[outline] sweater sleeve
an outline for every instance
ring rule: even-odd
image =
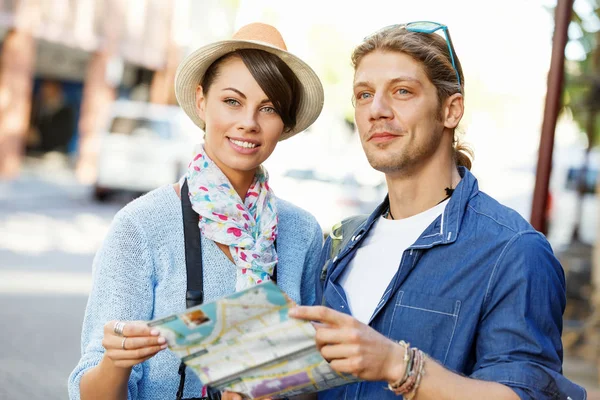
[[[309,245],[302,274],[301,289],[301,299],[302,305],[311,305],[315,302],[316,276],[316,271],[321,269],[319,262],[321,251],[323,244],[323,234],[320,226],[315,220],[315,224],[312,239]]]
[[[102,245],[95,257],[92,270],[93,282],[84,317],[81,340],[81,358],[69,378],[68,387],[70,399],[80,399],[80,379],[86,371],[98,365],[102,358],[105,350],[102,344],[104,324],[111,320],[133,321],[151,319],[154,300],[154,266],[152,260],[150,246],[145,232],[125,210],[121,210],[116,216]],[[128,384],[128,399],[137,399],[138,384],[143,374],[143,363],[133,367]]]

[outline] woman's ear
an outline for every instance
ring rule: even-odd
[[[196,91],[196,100],[195,98],[196,111],[199,117],[204,121],[205,119],[205,114],[206,98],[201,85],[198,85]]]
[[[455,94],[446,99],[444,111],[444,127],[451,129],[455,129],[458,125],[464,113],[464,99],[461,93],[455,93]]]

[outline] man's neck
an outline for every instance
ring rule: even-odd
[[[435,206],[445,199],[448,195],[445,188],[454,189],[461,179],[455,164],[453,160],[448,160],[444,162],[431,163],[420,170],[407,174],[386,174],[386,179],[388,188],[391,213],[394,219],[401,219],[411,217],[427,210]]]

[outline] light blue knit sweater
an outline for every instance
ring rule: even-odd
[[[82,375],[100,362],[105,349],[101,345],[104,324],[111,320],[151,320],[185,310],[186,274],[181,202],[170,184],[155,190],[133,201],[117,213],[103,244],[96,255],[93,266],[93,284],[84,318],[81,343],[82,357],[70,376],[68,385],[70,399],[80,399],[79,386]],[[279,260],[277,270],[278,284],[294,301],[313,305],[317,263],[322,245],[322,231],[315,218],[307,212],[281,199],[277,199],[279,223],[278,228],[277,249]],[[129,399],[174,399],[179,382],[179,359],[167,349],[160,352],[149,360],[134,367],[129,380]],[[215,243],[202,237],[201,241],[204,277],[204,301],[209,302],[235,291],[236,268]],[[192,372],[187,370],[184,397],[196,397],[200,395],[200,382]]]

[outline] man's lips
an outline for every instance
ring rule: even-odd
[[[389,132],[379,132],[381,133],[376,133],[371,135],[368,141],[378,142],[382,142],[392,140],[400,136]]]

